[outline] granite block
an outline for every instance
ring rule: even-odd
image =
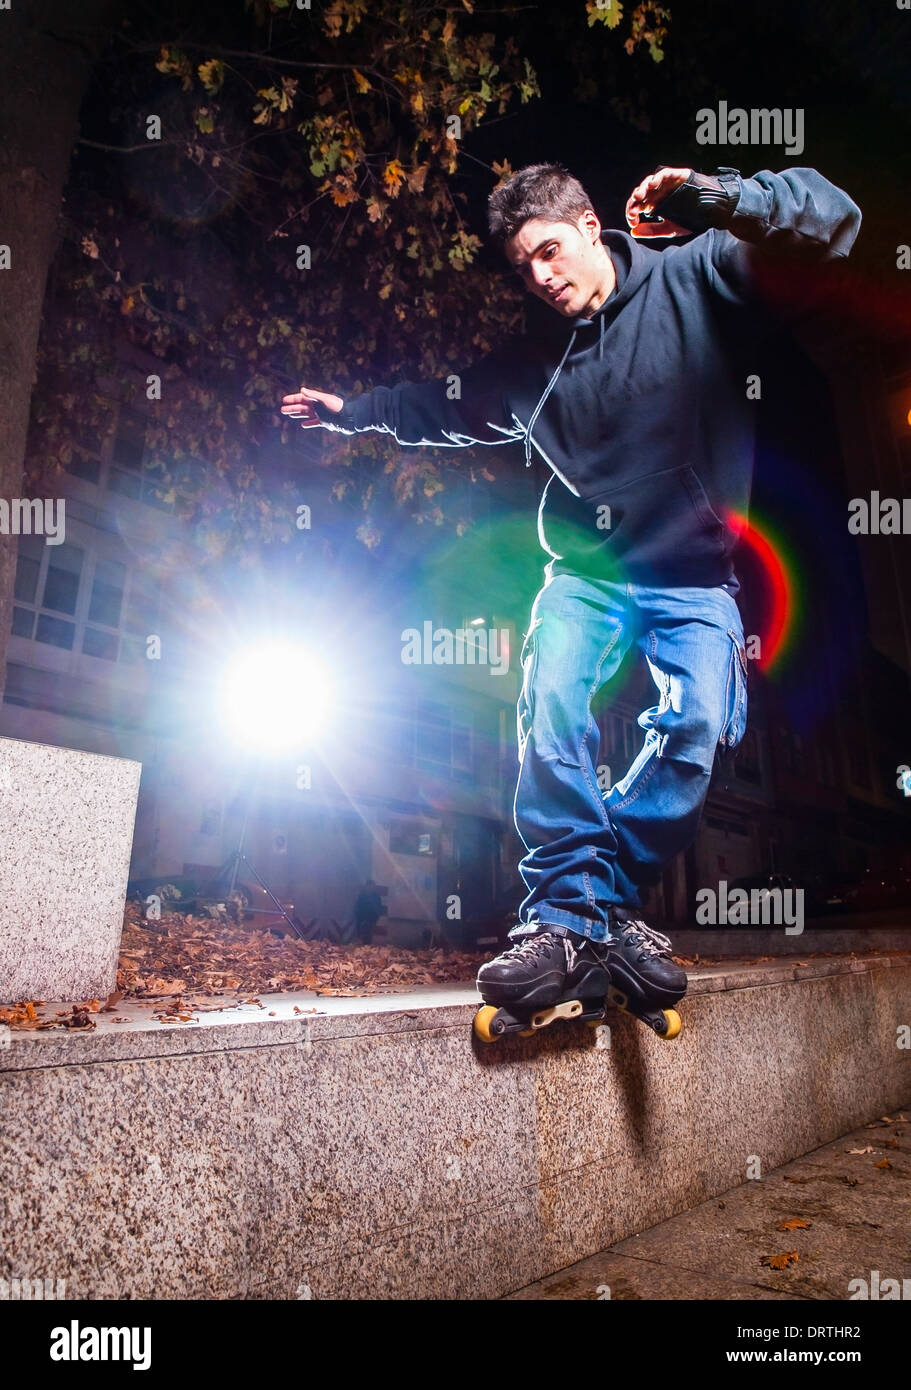
[[[4,1278],[41,1276],[65,1279],[69,1299],[237,1298],[247,1284],[244,1194],[248,1164],[248,1114],[242,1053],[117,1064],[33,1070],[0,1075],[0,1101],[5,1122],[0,1130],[0,1172],[4,1196],[0,1208],[0,1273]]]
[[[378,1300],[407,1299],[436,1300],[489,1300],[540,1277],[547,1267],[540,1242],[536,1194],[521,1189],[504,1195],[495,1205],[442,1214],[430,1224],[367,1234],[312,1255],[304,1242],[289,1242],[288,1259],[278,1272],[270,1268],[263,1282],[261,1265],[247,1297],[283,1299]]]
[[[141,766],[133,761],[0,737],[0,1001],[105,998],[115,983]]]
[[[477,1062],[463,1030],[314,1042],[311,1048],[271,1050],[267,1063],[249,1067],[250,1101],[256,1119],[248,1201],[256,1217],[253,1235],[253,1264],[269,1259],[279,1280],[286,1262],[299,1258],[285,1240],[290,1228],[314,1257],[355,1246],[367,1230],[378,1238],[396,1238],[400,1229],[457,1216],[466,1209],[491,1206],[532,1179],[537,1167],[533,1079],[517,1059],[507,1060],[505,1069],[489,1070]]]

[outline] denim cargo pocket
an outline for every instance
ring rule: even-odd
[[[531,624],[522,646],[520,661],[523,672],[523,680],[518,701],[517,716],[518,758],[522,761],[528,736],[531,730],[534,712],[534,685],[538,654],[538,633],[543,620],[540,616]]]
[[[733,629],[727,629],[732,643],[726,691],[725,714],[725,723],[719,738],[719,745],[722,750],[731,750],[737,747],[742,739],[746,724],[747,706],[747,678],[748,672],[746,652],[739,636]]]

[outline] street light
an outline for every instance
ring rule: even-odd
[[[277,754],[298,755],[326,730],[334,698],[334,683],[326,663],[312,650],[290,641],[271,641],[253,646],[231,659],[219,683],[217,701],[221,723],[234,742],[257,754],[261,769],[266,759]],[[244,853],[252,795],[247,799],[239,845],[220,869],[216,881],[229,880],[228,897],[234,892],[241,865],[245,866],[275,905],[274,910],[265,910],[264,915],[280,916],[298,937],[305,936],[300,923],[290,915]]]
[[[298,752],[325,730],[333,701],[333,682],[326,663],[310,649],[288,642],[271,642],[256,646],[231,660],[219,691],[222,721],[234,741],[261,753]]]

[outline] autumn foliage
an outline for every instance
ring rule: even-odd
[[[86,110],[64,216],[64,237],[51,280],[41,344],[28,467],[34,492],[114,426],[106,401],[109,377],[150,416],[145,442],[160,461],[160,494],[188,519],[228,515],[228,526],[200,530],[220,549],[258,533],[288,539],[294,510],[279,506],[257,472],[258,450],[281,441],[299,448],[300,430],[277,413],[280,396],[304,381],[345,395],[393,379],[449,375],[487,352],[522,322],[521,294],[481,252],[481,242],[468,217],[466,187],[482,181],[484,196],[510,169],[505,157],[487,166],[469,153],[478,125],[539,98],[539,79],[523,52],[509,6],[475,15],[470,0],[448,6],[340,0],[299,10],[290,0],[257,0],[244,6],[203,6],[127,18],[113,34]],[[334,495],[352,494],[364,512],[359,537],[368,546],[380,538],[372,510],[378,488],[426,522],[444,522],[445,467],[487,471],[488,459],[441,459],[440,451],[396,448],[379,435],[349,441],[323,436],[323,463],[338,468]],[[661,56],[665,11],[650,6],[603,8],[580,3],[573,18],[583,36],[595,24],[604,41]],[[161,399],[145,400],[145,375],[128,376],[119,365],[125,342],[160,361]]]

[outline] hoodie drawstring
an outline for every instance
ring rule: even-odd
[[[561,372],[574,343],[577,331],[573,329],[571,337],[561,360],[555,372],[538,402],[533,412],[525,433],[525,461],[526,467],[531,467],[531,431],[545,403]],[[599,333],[598,360],[603,362],[603,356],[605,329],[605,314],[599,314]]]
[[[526,428],[525,437],[525,467],[531,467],[531,431],[543,407],[561,372],[575,340],[577,330],[573,329],[570,339],[559,364],[537,404]],[[603,315],[602,317],[602,331],[603,329]]]

